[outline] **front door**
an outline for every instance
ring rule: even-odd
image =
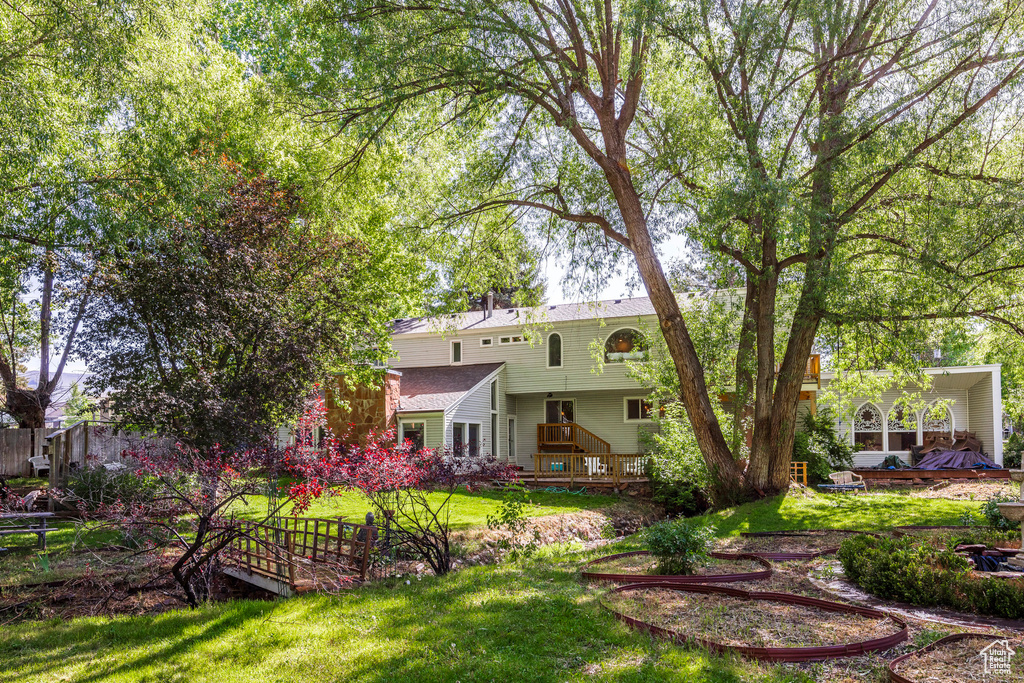
[[[565,423],[571,423],[575,422],[574,409],[574,399],[550,399],[546,401],[546,422],[550,424]]]

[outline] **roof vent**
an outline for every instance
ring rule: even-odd
[[[621,304],[622,303],[622,299],[617,299],[613,301],[615,302],[613,303],[617,304]]]
[[[488,292],[487,297],[487,306],[486,311],[485,318],[489,318],[493,316],[494,306],[494,296],[493,292]]]
[[[551,305],[550,307],[549,305],[549,310],[554,310],[558,307],[555,305]]]

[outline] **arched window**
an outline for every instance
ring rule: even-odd
[[[562,367],[562,339],[559,333],[551,333],[548,337],[547,362],[547,367],[552,368],[558,368]]]
[[[894,406],[887,417],[888,439],[888,451],[910,451],[911,447],[918,445],[918,417],[916,413],[906,411],[900,406]]]
[[[604,357],[606,362],[622,362],[628,360],[645,360],[647,356],[642,334],[635,329],[623,328],[612,333],[606,340]]]
[[[941,433],[951,437],[953,432],[953,421],[948,406],[937,406],[934,404],[925,409],[924,415],[923,432]]]
[[[854,443],[860,451],[881,451],[883,447],[883,425],[881,413],[874,404],[866,403],[856,410],[853,421]]]

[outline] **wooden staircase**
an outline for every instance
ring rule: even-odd
[[[568,453],[607,454],[611,453],[610,444],[576,423],[542,423],[537,425],[537,440],[538,450]]]

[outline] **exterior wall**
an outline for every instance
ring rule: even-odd
[[[400,395],[400,374],[393,372],[382,372],[382,387],[371,387],[360,384],[354,388],[349,388],[343,376],[335,376],[326,388],[327,422],[333,433],[347,443],[360,443],[370,431],[380,432],[394,426]]]
[[[434,413],[418,413],[406,414],[398,417],[398,422],[423,422],[425,431],[425,440],[424,447],[432,449],[443,448],[444,444],[445,420],[444,412],[439,411]]]
[[[999,448],[997,463],[1002,465],[1002,455],[1001,451],[1002,439],[1000,420],[994,412],[993,397],[993,379],[990,374],[968,390],[968,414],[970,429],[982,443],[983,450],[995,459],[997,444]]]
[[[634,382],[635,389],[630,391],[552,392],[554,399],[575,399],[575,422],[611,444],[611,453],[628,454],[641,452],[638,429],[652,430],[655,426],[650,422],[625,422],[623,400],[627,397],[644,397],[648,393]],[[517,395],[517,456],[516,463],[527,470],[533,470],[533,455],[538,452],[537,441],[537,425],[545,422],[545,403],[548,394]]]
[[[954,402],[949,406],[952,416],[952,429],[973,429],[970,418],[968,389],[937,389],[933,387],[930,391],[922,393],[922,398],[929,403],[937,399],[949,399]],[[906,460],[909,455],[907,451],[896,451],[891,450],[859,452],[854,455],[854,467],[874,467],[881,463],[887,455],[894,454]],[[871,401],[881,411],[884,422],[895,402],[905,391],[913,392],[918,390],[914,387],[907,387],[903,389],[893,389],[882,394],[879,401]],[[852,426],[848,418],[844,418],[837,425],[839,432],[845,435],[849,442],[853,443]],[[983,447],[990,453],[991,437],[979,435],[983,442]],[[856,398],[852,400],[855,409],[867,401],[862,398]],[[822,389],[827,386],[829,380],[822,378]],[[919,444],[921,441],[921,430],[919,425]]]
[[[449,446],[454,444],[452,424],[457,423],[477,423],[481,425],[481,438],[480,453],[485,454],[493,453],[495,457],[501,458],[507,447],[503,444],[502,439],[507,431],[507,425],[502,429],[502,421],[506,414],[503,381],[504,372],[499,372],[494,379],[483,384],[468,395],[445,415],[445,444]],[[491,432],[490,381],[498,381],[498,421],[499,431],[496,437]]]
[[[643,327],[637,318],[606,319],[604,328],[597,319],[580,320],[554,323],[550,329],[535,332],[539,337],[532,346],[528,343],[500,345],[499,336],[522,333],[522,328],[493,328],[477,332],[462,331],[457,333],[395,335],[391,342],[399,357],[389,364],[395,368],[449,365],[450,361],[450,343],[454,339],[462,340],[462,364],[475,364],[502,361],[506,363],[506,393],[515,394],[555,391],[587,391],[601,389],[632,389],[638,385],[627,375],[624,363],[607,363],[600,374],[593,372],[596,366],[589,346],[594,339],[602,342],[615,331],[625,327],[639,329]],[[562,335],[562,368],[547,368],[547,338],[553,331]],[[480,338],[493,338],[492,347],[480,347]],[[649,317],[643,323],[647,326],[656,326],[656,319]],[[494,316],[506,315],[505,311],[498,310]]]

